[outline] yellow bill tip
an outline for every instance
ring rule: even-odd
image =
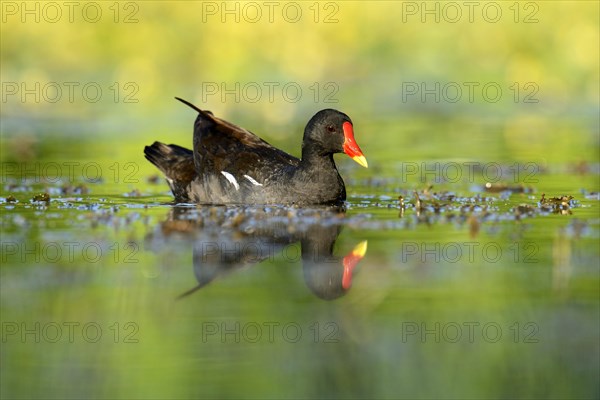
[[[356,156],[352,157],[353,160],[362,166],[366,168],[368,168],[368,164],[366,158],[362,155],[358,156]]]
[[[356,245],[352,251],[352,255],[357,256],[361,258],[366,254],[368,246],[368,242],[369,241],[365,240]]]

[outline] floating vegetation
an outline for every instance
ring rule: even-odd
[[[554,197],[546,199],[544,192],[538,204],[540,210],[559,214],[571,214],[571,208],[576,207],[576,202],[572,196],[568,196]]]
[[[533,198],[524,194],[533,192],[533,189],[520,185],[488,184],[488,191],[479,191],[483,186],[472,187],[471,191],[435,190],[433,185],[428,185],[416,190],[395,185],[385,190],[371,190],[362,195],[351,194],[345,206],[349,212],[339,218],[325,217],[321,211],[311,212],[302,208],[271,206],[228,206],[162,203],[146,198],[149,194],[144,188],[130,188],[128,192],[118,190],[119,196],[91,195],[89,187],[82,183],[66,184],[58,182],[53,185],[43,184],[14,186],[15,192],[7,193],[0,200],[0,209],[15,214],[29,213],[28,208],[39,214],[59,210],[66,219],[65,224],[82,226],[85,222],[94,227],[105,225],[116,227],[128,226],[130,211],[150,210],[160,208],[192,209],[181,217],[166,222],[162,228],[165,236],[171,233],[189,234],[209,226],[235,230],[243,234],[250,234],[272,224],[282,224],[286,232],[302,229],[305,224],[343,224],[352,229],[400,230],[413,229],[419,225],[433,226],[450,224],[466,231],[473,238],[498,226],[501,221],[517,221],[551,213],[571,214],[573,209],[582,205],[571,196]],[[597,198],[597,192],[582,191],[585,204]],[[46,219],[37,217],[32,225],[44,226]],[[8,215],[5,220],[10,226],[18,226]],[[387,210],[396,213],[394,218],[390,219]],[[128,210],[117,216],[118,209]],[[149,211],[148,219],[156,211]],[[82,214],[72,216],[73,211]],[[526,197],[528,201],[520,203]]]
[[[538,212],[537,208],[531,205],[527,204],[521,204],[514,209],[514,213],[516,218],[519,219],[523,216],[533,216]]]
[[[474,196],[462,197],[457,196],[455,193],[448,191],[434,192],[430,189],[434,188],[430,186],[420,192],[413,191],[414,201],[414,206],[416,213],[426,212],[441,213],[447,211],[460,211],[461,213],[485,211],[489,208],[491,203],[495,202],[497,199],[493,198],[483,197],[478,194]],[[404,205],[404,198],[400,197],[400,202]]]
[[[35,203],[38,202],[44,202],[49,203],[50,201],[50,195],[47,193],[42,193],[34,196],[31,201]]]

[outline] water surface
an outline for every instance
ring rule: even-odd
[[[126,141],[118,148],[66,138],[37,142],[38,159],[11,150],[3,161],[2,214],[2,392],[5,397],[110,398],[157,397],[291,398],[306,397],[395,398],[491,398],[504,397],[597,398],[599,365],[598,236],[598,164],[584,152],[578,162],[543,162],[510,156],[497,147],[488,148],[485,158],[477,158],[477,148],[465,145],[460,159],[447,157],[456,138],[434,137],[438,152],[420,151],[416,136],[404,131],[397,135],[395,149],[411,148],[406,161],[398,158],[402,151],[382,149],[380,143],[367,139],[364,148],[372,168],[365,171],[344,157],[336,158],[350,195],[343,209],[247,206],[174,205],[165,183],[141,156],[141,139]],[[15,142],[7,141],[5,147],[14,150]]]

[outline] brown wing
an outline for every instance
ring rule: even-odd
[[[198,113],[194,127],[194,161],[198,175],[203,176],[219,174],[223,171],[240,174],[246,174],[259,181],[267,179],[279,170],[299,166],[300,160],[271,145],[253,133],[234,124],[214,116],[208,111],[201,110],[187,102],[180,99],[179,100],[195,109]]]

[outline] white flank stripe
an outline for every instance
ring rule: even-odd
[[[228,181],[232,184],[233,184],[236,190],[239,190],[239,185],[237,181],[233,175],[225,171],[221,171],[221,174],[225,176]]]
[[[263,186],[263,184],[259,183],[253,178],[248,175],[244,175],[245,178],[250,181],[253,185],[258,186]]]

